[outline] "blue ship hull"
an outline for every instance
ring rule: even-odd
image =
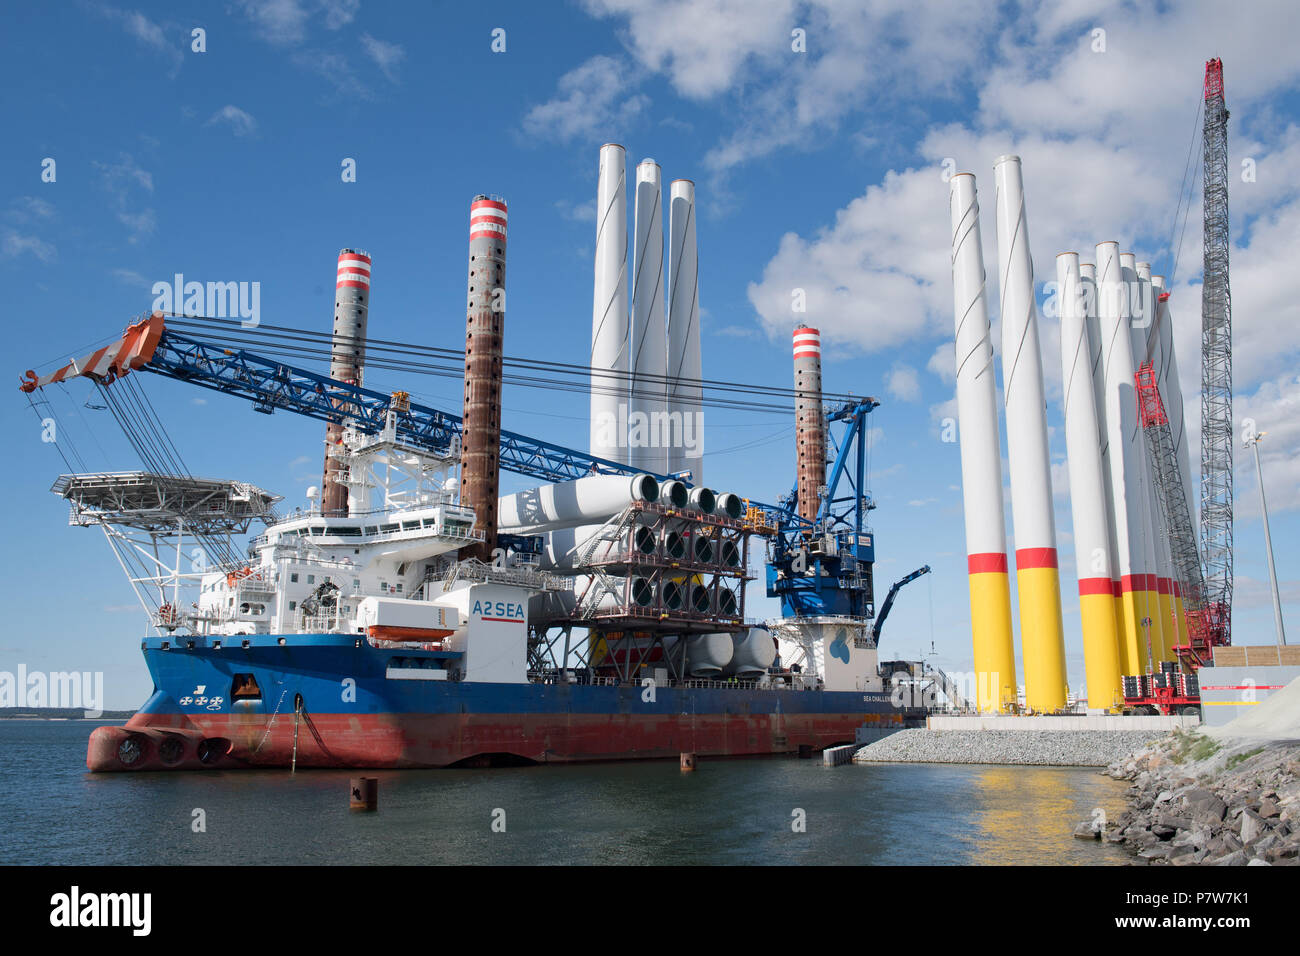
[[[761,687],[708,681],[658,688],[625,683],[477,683],[445,680],[445,669],[456,653],[377,647],[344,634],[236,637],[225,646],[147,639],[142,648],[156,687],[153,695],[125,727],[99,728],[92,737],[87,760],[90,770],[181,769],[289,766],[376,767],[435,767],[503,761],[555,762],[674,757],[683,752],[727,756],[783,753],[853,742],[858,726],[894,729],[919,724],[925,713],[893,705],[888,694]]]

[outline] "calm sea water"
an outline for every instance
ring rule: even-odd
[[[556,864],[1119,864],[1129,860],[1122,848],[1072,839],[1073,827],[1100,806],[1113,819],[1123,808],[1124,785],[1090,769],[1010,768],[940,765],[853,765],[825,768],[818,759],[701,760],[698,771],[683,774],[674,761],[480,770],[368,772],[380,779],[378,813],[354,813],[348,809],[349,771],[90,774],[83,769],[87,737],[99,721],[2,720],[0,729],[0,864]],[[207,832],[193,833],[194,809],[204,810]],[[804,812],[807,832],[792,831],[796,809]],[[506,832],[493,832],[493,820],[504,820]]]

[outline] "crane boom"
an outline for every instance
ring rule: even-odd
[[[1200,517],[1201,553],[1204,561],[1206,601],[1219,615],[1223,643],[1230,643],[1233,581],[1233,468],[1231,310],[1229,275],[1229,236],[1227,144],[1227,111],[1225,107],[1221,59],[1215,58],[1206,63],[1204,92],[1203,161],[1203,248],[1201,419],[1202,423]]]
[[[905,585],[930,572],[931,568],[927,565],[912,572],[892,585],[873,624],[873,638],[878,642],[882,627],[891,610],[898,591]]]
[[[20,388],[27,393],[78,376],[89,377],[106,385],[133,371],[146,371],[250,400],[255,410],[269,414],[278,408],[327,422],[347,423],[367,434],[381,431],[395,396],[333,379],[246,351],[224,348],[169,330],[159,312],[127,328],[121,341],[75,361],[44,377],[29,371]],[[513,432],[501,431],[501,468],[547,481],[567,481],[593,473],[635,475],[640,470]],[[415,402],[403,401],[398,407],[398,438],[415,447],[445,453],[461,438],[462,418]]]
[[[76,377],[87,377],[106,386],[134,371],[145,371],[250,400],[257,411],[270,414],[278,408],[326,422],[347,423],[365,433],[378,433],[384,427],[391,406],[398,411],[398,438],[414,447],[444,453],[461,439],[462,417],[413,402],[405,394],[395,405],[395,396],[337,380],[246,351],[218,346],[166,328],[163,314],[155,313],[127,327],[121,339],[41,377],[28,370],[19,387],[27,393]],[[500,468],[548,482],[568,481],[592,474],[635,475],[643,470],[504,429],[500,433]],[[749,504],[765,513],[772,524],[794,521],[797,517],[785,508],[753,501]],[[674,476],[654,475],[659,481]]]

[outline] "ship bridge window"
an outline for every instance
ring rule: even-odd
[[[230,697],[231,701],[246,700],[258,700],[262,699],[262,693],[254,675],[237,673],[232,676],[232,687]]]
[[[299,575],[297,572],[293,572],[290,576],[291,583],[297,583],[299,580]]]
[[[388,523],[380,526],[380,532],[384,533],[398,531],[400,526],[396,523]]]
[[[345,527],[337,527],[332,530],[336,535],[343,536],[359,536],[363,533],[361,527],[351,526],[347,526]]]

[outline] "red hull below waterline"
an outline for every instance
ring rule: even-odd
[[[286,767],[295,761],[301,767],[366,768],[437,768],[465,762],[491,762],[508,759],[541,763],[675,758],[684,751],[704,756],[746,756],[790,753],[854,742],[856,728],[902,729],[903,715],[821,714],[737,715],[476,715],[460,714],[392,715],[316,714],[302,716],[296,732],[292,713],[268,726],[265,717],[244,714],[174,715],[140,713],[122,727],[100,727],[90,736],[86,765],[93,771]],[[132,763],[123,763],[122,746],[132,740]]]

